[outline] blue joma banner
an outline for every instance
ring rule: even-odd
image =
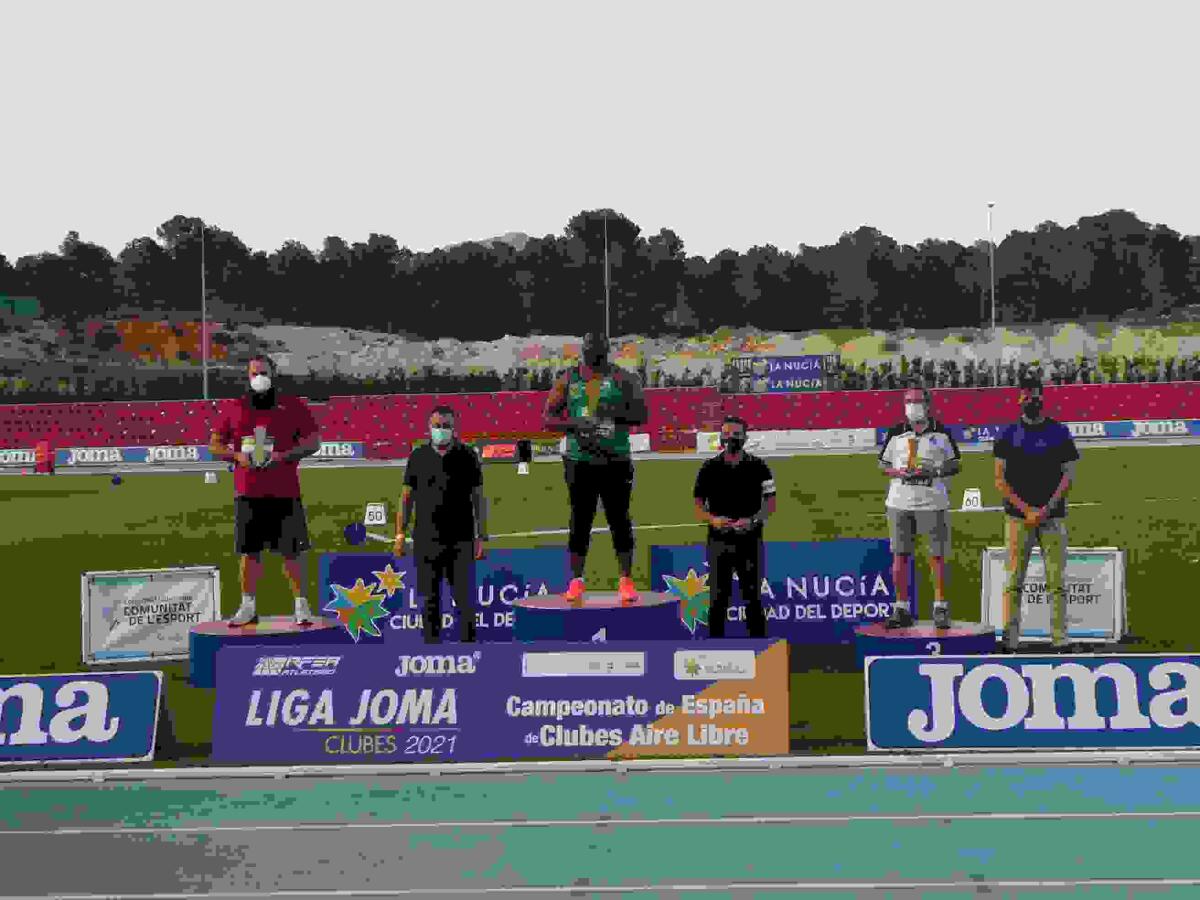
[[[152,464],[181,463],[206,463],[214,461],[211,451],[206,445],[187,446],[85,447],[63,448],[55,450],[55,461],[57,466],[108,466],[116,464],[143,463]],[[361,442],[324,442],[313,458],[318,461],[332,461],[344,459],[365,459],[365,445]]]
[[[320,556],[319,569],[320,608],[323,615],[338,618],[354,641],[423,645],[424,598],[418,596],[414,561],[411,553],[399,558],[390,554],[334,553]],[[513,602],[526,596],[562,594],[569,583],[569,562],[565,546],[489,550],[484,559],[474,563],[472,591],[476,606],[477,637],[482,642],[512,641]],[[457,635],[458,616],[448,583],[441,587],[442,630],[447,635]]]
[[[340,441],[338,442],[323,442],[313,459],[323,461],[345,459],[365,459],[365,445],[361,442],[354,442]]]
[[[211,462],[213,458],[209,447],[198,446],[80,447],[55,450],[56,466],[108,466],[116,464],[142,463],[153,464]]]
[[[768,637],[785,638],[793,644],[845,644],[854,641],[854,627],[880,621],[890,616],[894,594],[891,547],[887,539],[843,539],[824,542],[766,542],[764,552],[764,570],[761,594],[767,617]],[[683,632],[694,637],[707,637],[712,587],[705,545],[651,546],[651,589],[673,593],[678,598]],[[735,578],[725,635],[739,638],[747,635],[744,604],[739,583]],[[915,563],[911,563],[909,583],[915,585]]]
[[[128,462],[137,461],[135,454],[137,448],[98,447],[75,447],[77,448],[59,449],[55,451],[56,466],[106,466]],[[141,461],[145,461],[145,447],[143,451]]]
[[[124,762],[147,761],[153,757],[162,686],[162,672],[110,672],[51,675],[0,676],[0,765],[59,762]]]
[[[1173,749],[1200,746],[1197,711],[1190,708],[1200,689],[1200,656],[1118,655],[1111,656],[883,657],[866,660],[866,710],[868,743],[872,750],[912,750]]]

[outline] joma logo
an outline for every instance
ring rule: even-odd
[[[917,670],[929,683],[929,711],[914,708],[907,717],[907,730],[920,741],[931,744],[944,741],[956,731],[959,714],[969,724],[984,731],[999,732],[1020,728],[1030,732],[1173,729],[1200,724],[1200,706],[1191,705],[1200,688],[1200,665],[1168,660],[1151,668],[1145,682],[1153,693],[1143,713],[1142,690],[1136,671],[1121,662],[1108,662],[1091,668],[1079,663],[1025,664],[1015,667],[990,663],[979,665],[965,673],[962,663],[922,663]],[[985,683],[994,679],[1004,688],[1004,703],[995,714],[984,707],[982,696]],[[1110,683],[1115,695],[1115,709],[1110,717],[1099,715],[1097,691],[1102,679]],[[1055,695],[1056,684],[1063,679],[1069,684],[1073,703],[1066,706],[1074,711],[1065,717]],[[1182,686],[1171,688],[1173,677],[1182,680]]]
[[[348,443],[322,443],[315,458],[348,458],[354,456],[354,450],[352,444]]]
[[[169,461],[199,461],[199,453],[197,447],[188,447],[179,446],[175,447],[153,447],[149,449],[148,461],[152,462]]]
[[[1188,435],[1187,422],[1175,420],[1176,421],[1134,421],[1135,433],[1140,436]]]
[[[436,675],[474,674],[477,669],[477,664],[481,654],[477,651],[471,654],[457,655],[403,655],[398,657],[398,665],[395,671],[396,676],[402,678],[410,676]]]
[[[51,714],[47,709],[44,689],[36,683],[21,682],[0,691],[0,722],[5,720],[4,714],[13,702],[19,703],[20,713],[7,720],[16,724],[15,730],[0,733],[0,744],[21,745],[71,744],[84,740],[94,743],[104,743],[113,739],[119,730],[120,718],[108,716],[109,692],[105,685],[97,681],[79,680],[65,683],[54,693],[54,704],[58,709]]]
[[[69,452],[68,463],[72,465],[79,464],[110,463],[118,463],[123,461],[121,451],[115,448],[72,448]]]

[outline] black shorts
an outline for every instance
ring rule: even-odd
[[[568,486],[599,492],[601,486],[618,488],[627,487],[632,490],[635,478],[635,471],[633,461],[627,458],[603,459],[588,461],[581,461],[564,458],[564,478]]]
[[[241,555],[259,554],[264,550],[272,550],[284,556],[295,556],[310,549],[305,512],[301,500],[294,498],[259,498],[237,497],[235,501],[235,534],[236,552]]]

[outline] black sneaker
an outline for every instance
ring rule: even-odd
[[[933,617],[934,627],[939,630],[949,630],[951,627],[951,621],[949,607],[935,604],[933,611]]]
[[[912,627],[914,623],[914,619],[911,612],[907,608],[901,607],[898,604],[893,606],[892,612],[884,626],[889,629],[904,629]]]

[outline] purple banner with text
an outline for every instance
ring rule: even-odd
[[[232,647],[219,650],[212,758],[221,763],[471,762],[534,759],[743,756],[781,755],[789,752],[788,645],[782,640],[729,640],[711,645],[657,641],[621,642],[593,645],[575,643],[442,645],[412,651],[387,645],[305,647],[295,656],[261,647]]]
[[[894,594],[889,540],[845,538],[820,542],[766,542],[760,593],[767,619],[768,636],[786,638],[791,644],[853,644],[855,627],[884,620],[890,615]],[[656,590],[667,590],[679,599],[681,636],[707,637],[712,588],[705,544],[689,545],[657,545],[650,547],[651,583]],[[739,580],[733,578],[731,600],[727,615],[726,633],[734,638],[747,635],[746,611]],[[909,578],[915,614],[920,612],[917,600],[914,558],[910,558]]]
[[[423,648],[423,622],[425,602],[416,589],[416,573],[412,553],[400,557],[378,553],[327,553],[319,558],[319,583],[322,613],[336,616],[356,642],[397,644]],[[570,577],[566,547],[490,549],[483,560],[473,563],[472,595],[475,606],[478,635],[480,642],[509,641],[513,640],[513,604],[523,597],[556,594],[565,591]],[[458,611],[454,605],[448,583],[441,584],[442,628],[447,635],[458,634]]]

